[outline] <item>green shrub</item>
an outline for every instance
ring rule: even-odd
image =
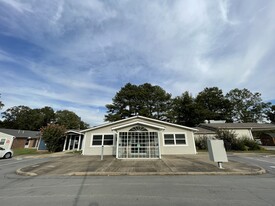
[[[250,137],[244,136],[237,138],[237,136],[234,131],[228,130],[219,130],[217,133],[216,138],[219,139],[223,140],[224,142],[225,149],[228,151],[232,150],[239,151],[259,150],[261,149],[260,147],[255,140],[248,138]]]
[[[199,136],[199,137],[195,139],[195,144],[197,149],[203,150],[207,150],[207,141],[208,137],[204,135],[203,136]]]
[[[234,131],[230,130],[218,130],[216,136],[217,139],[220,139],[224,141],[224,145],[226,150],[235,150],[237,143],[237,136]]]
[[[55,152],[62,151],[63,146],[64,142],[64,135],[66,131],[66,128],[63,126],[56,124],[50,124],[41,129],[42,137],[46,144],[47,148],[49,152]]]
[[[248,147],[248,150],[260,150],[260,147],[254,139],[251,139],[245,136],[242,136],[240,140],[244,142],[244,145]]]

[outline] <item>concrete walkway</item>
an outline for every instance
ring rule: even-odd
[[[236,162],[229,162],[223,164],[224,169],[217,168],[217,164],[209,160],[207,152],[195,155],[174,156],[162,156],[162,159],[146,160],[132,160],[134,159],[125,160],[117,159],[112,156],[106,156],[101,161],[99,156],[87,156],[67,154],[57,155],[49,161],[41,164],[33,165],[23,168],[17,170],[17,174],[33,176],[40,175],[77,175],[81,176],[90,175],[185,175],[189,174],[194,175],[232,175],[236,174],[241,175],[252,175],[265,173],[264,169],[254,166],[247,165]]]

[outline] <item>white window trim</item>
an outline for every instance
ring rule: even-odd
[[[166,132],[162,134],[163,144],[164,147],[177,147],[184,146],[188,146],[187,133],[185,132]],[[176,144],[176,139],[175,135],[178,134],[184,134],[185,136],[185,142],[187,143],[183,144]],[[170,134],[174,136],[174,142],[173,146],[172,144],[165,144],[165,139],[164,135],[166,134]]]
[[[104,135],[112,135],[113,137],[113,145],[104,145],[104,147],[114,147],[115,143],[114,145],[115,141],[115,137],[114,133],[93,133],[91,136],[90,148],[91,147],[102,147],[102,146],[104,142]],[[101,135],[102,137],[101,145],[93,145],[93,137],[96,135]]]
[[[6,141],[6,139],[4,138],[0,138],[0,142],[2,142],[2,139],[3,141],[4,139],[3,144],[0,144],[1,145],[5,145]]]

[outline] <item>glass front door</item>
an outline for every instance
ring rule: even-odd
[[[117,157],[120,158],[159,158],[159,148],[158,133],[156,132],[148,132],[146,129],[145,131],[140,129],[138,130],[133,130],[133,129],[128,132],[119,132],[118,139],[118,153]]]

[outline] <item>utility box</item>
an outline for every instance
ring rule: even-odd
[[[224,162],[228,162],[228,160],[223,140],[212,140],[208,139],[207,142],[209,157],[211,161],[218,162],[219,167],[221,168],[221,163]]]

